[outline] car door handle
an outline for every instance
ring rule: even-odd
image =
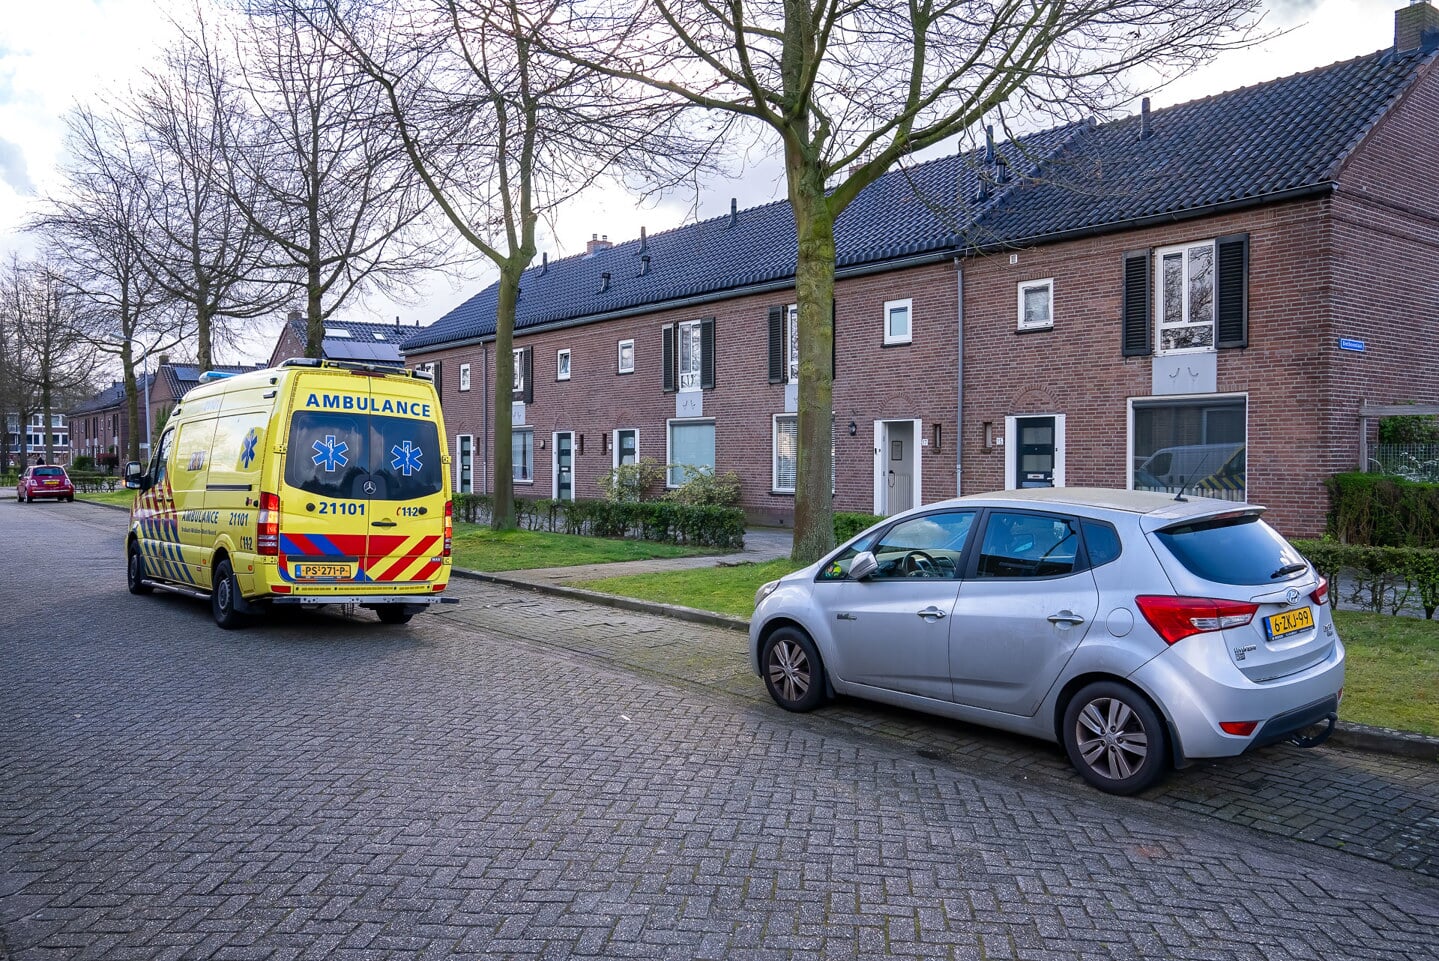
[[[371,523],[373,527],[389,528],[397,526],[397,522],[390,520],[378,520]]]
[[[931,619],[936,620],[945,618],[947,616],[945,612],[933,606],[931,606],[916,612],[917,616],[926,619]]]
[[[1085,622],[1084,618],[1068,610],[1064,610],[1048,616],[1047,620],[1052,623],[1059,624],[1077,625]]]

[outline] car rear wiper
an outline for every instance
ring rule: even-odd
[[[1308,565],[1304,563],[1293,563],[1281,567],[1270,575],[1270,579],[1278,578],[1290,574],[1298,573],[1308,569]]]

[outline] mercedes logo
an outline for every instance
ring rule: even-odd
[[[364,492],[368,495],[374,495],[377,490],[377,485],[371,480],[364,481],[363,488]],[[1297,597],[1297,593],[1292,591],[1291,592]]]

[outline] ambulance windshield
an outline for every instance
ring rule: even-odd
[[[412,500],[441,492],[443,480],[437,429],[432,421],[361,413],[306,410],[293,414],[285,471],[285,483],[321,497],[386,500]]]

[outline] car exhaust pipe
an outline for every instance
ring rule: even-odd
[[[1303,749],[1313,748],[1323,744],[1328,740],[1334,731],[1337,720],[1337,714],[1331,711],[1319,722],[1293,734],[1289,738],[1290,742]],[[1318,733],[1305,733],[1314,730],[1319,727]]]

